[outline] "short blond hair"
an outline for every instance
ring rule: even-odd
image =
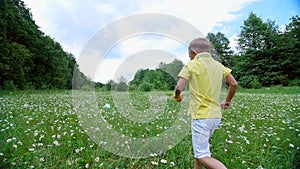
[[[211,53],[211,43],[205,38],[199,37],[201,38],[197,38],[192,41],[189,46],[189,51],[195,50],[196,51],[199,53],[203,52],[207,52]]]

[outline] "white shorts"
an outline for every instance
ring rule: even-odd
[[[209,118],[207,119],[202,119],[192,120],[192,140],[194,155],[195,158],[211,157],[211,154],[209,144],[209,140],[213,134],[214,130],[219,126],[221,122],[221,118]]]

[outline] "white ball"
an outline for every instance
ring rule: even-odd
[[[110,104],[106,103],[103,107],[105,109],[110,109],[111,108]]]

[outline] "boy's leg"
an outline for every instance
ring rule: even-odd
[[[202,165],[199,159],[195,158],[195,162],[194,169],[202,169]]]
[[[197,160],[197,161],[207,169],[227,169],[224,164],[219,161],[216,159],[209,157],[204,157]]]
[[[220,124],[220,119],[203,119],[199,120],[193,120],[192,123],[192,139],[195,158],[195,169],[202,169],[202,165],[208,169],[226,169],[226,168],[223,163],[215,159],[210,157],[211,155],[209,145],[209,140],[216,127]]]

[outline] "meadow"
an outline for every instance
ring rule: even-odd
[[[180,169],[193,168],[193,155],[191,141],[189,116],[180,114],[186,111],[187,100],[189,96],[185,95],[185,102],[179,104],[172,99],[172,91],[164,92],[149,92],[139,93],[133,92],[128,94],[104,92],[82,92],[76,95],[70,91],[59,91],[26,91],[4,92],[0,94],[0,168],[120,168],[150,168],[176,168]],[[220,160],[230,169],[295,169],[300,167],[300,91],[299,87],[287,88],[265,88],[261,90],[239,90],[233,101],[230,109],[223,111],[223,118],[221,126],[216,131],[211,141],[212,156]],[[143,155],[139,154],[139,143],[134,140],[145,140]],[[158,138],[151,141],[158,147],[148,146],[152,144],[146,140],[151,138]],[[110,108],[103,107],[106,103],[110,104]]]

